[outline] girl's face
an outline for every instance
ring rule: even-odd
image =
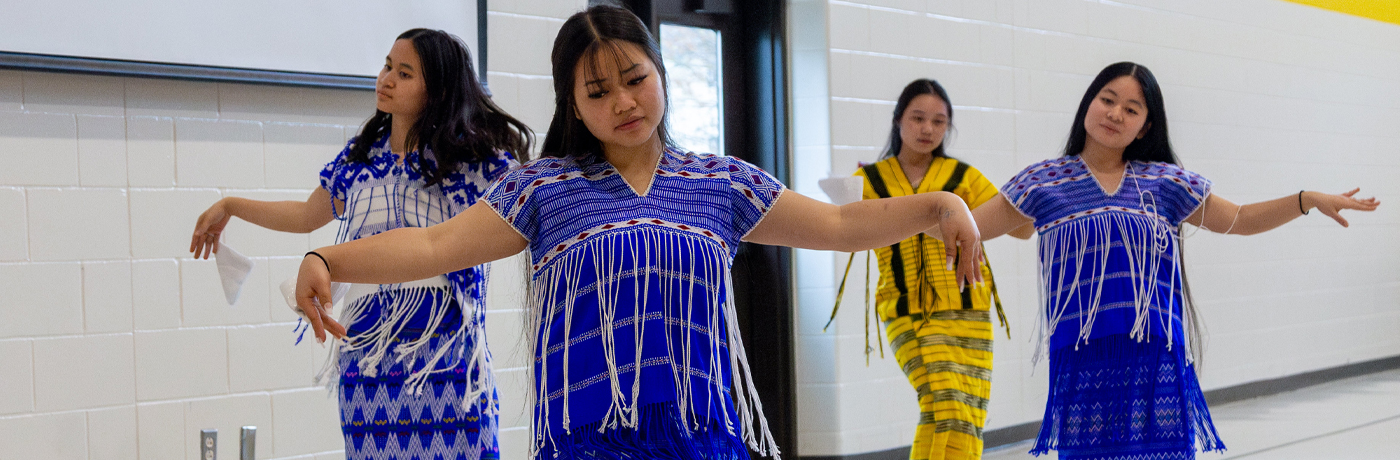
[[[900,135],[902,143],[901,149],[926,154],[930,153],[942,143],[949,125],[949,117],[946,103],[935,94],[922,94],[911,100],[899,121]]]
[[[1124,149],[1135,140],[1141,138],[1150,126],[1146,123],[1147,112],[1141,87],[1135,78],[1128,76],[1122,76],[1111,81],[1101,89],[1089,106],[1084,121],[1088,140],[1113,149]]]
[[[641,47],[629,42],[617,41],[605,45],[617,47],[612,53],[605,49],[593,55],[591,64],[581,59],[574,69],[574,88],[575,116],[582,120],[587,128],[602,144],[605,152],[623,148],[635,148],[655,141],[657,129],[665,112],[665,98],[660,74]],[[590,73],[590,69],[599,69],[597,76]]]
[[[395,41],[377,78],[376,85],[377,109],[390,114],[416,119],[425,102],[426,86],[422,76],[422,68],[419,56],[410,39],[400,39]]]

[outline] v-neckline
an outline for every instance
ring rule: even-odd
[[[1084,166],[1091,179],[1106,197],[1112,197],[1117,195],[1122,190],[1129,172],[1130,161],[1125,161],[1119,178],[1119,182],[1116,188],[1111,193],[1104,187],[1103,183],[1099,181],[1093,170],[1083,158],[1082,155],[1075,155],[1076,159]]]
[[[626,177],[624,173],[610,162],[605,161],[608,167],[615,171],[618,177],[622,180],[629,191],[637,198],[646,198],[656,182],[658,178],[658,173],[661,164],[664,159],[669,153],[669,149],[663,148],[656,161],[650,171],[650,180],[648,181],[646,189],[639,193],[636,188]]]
[[[918,186],[909,181],[908,175],[906,174],[902,165],[897,157],[893,157],[894,164],[899,177],[903,178],[905,184],[907,184],[912,194],[924,193],[921,191],[929,182],[930,176],[934,171],[934,167],[940,157],[933,157],[930,162]]]

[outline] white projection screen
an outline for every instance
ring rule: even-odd
[[[131,64],[155,64],[185,73],[184,78],[220,79],[218,70],[244,70],[237,76],[266,72],[284,77],[293,75],[351,77],[343,80],[358,81],[375,76],[395,36],[410,28],[423,27],[445,30],[460,37],[470,48],[479,70],[482,53],[477,24],[481,0],[127,0],[5,0],[2,4],[10,20],[0,32],[0,52],[4,52],[9,67],[16,67],[15,58],[68,58],[64,62],[96,62],[97,73],[121,73],[99,71]]]

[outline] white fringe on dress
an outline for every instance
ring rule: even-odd
[[[549,443],[556,443],[549,422],[549,401],[563,398],[562,426],[566,436],[570,430],[569,389],[574,383],[569,374],[570,345],[581,341],[570,329],[575,313],[576,300],[596,290],[600,330],[611,389],[611,403],[598,431],[637,427],[641,386],[642,350],[646,319],[655,319],[655,307],[646,305],[649,292],[658,291],[665,304],[659,308],[667,326],[685,324],[698,313],[708,315],[708,344],[693,344],[689,333],[674,338],[670,326],[661,330],[670,351],[678,341],[681,356],[672,356],[671,369],[676,388],[676,404],[689,430],[701,429],[701,414],[691,413],[691,402],[696,396],[689,373],[692,349],[697,346],[710,346],[709,381],[714,384],[704,392],[706,398],[723,397],[726,389],[721,387],[722,346],[727,348],[740,437],[755,451],[778,458],[778,450],[763,413],[744,350],[733,300],[730,268],[733,261],[721,239],[697,233],[698,229],[665,229],[647,225],[612,230],[579,243],[568,251],[550,251],[536,268],[530,289],[527,313],[535,322],[528,330],[531,350],[530,371],[540,379],[534,385],[535,431],[530,453],[533,458]],[[615,328],[634,323],[631,340],[637,345],[630,363],[617,361]],[[621,280],[634,278],[632,297],[640,302],[630,318],[616,318]],[[537,369],[554,352],[563,352],[563,382],[553,386],[548,372]],[[562,314],[564,340],[544,351],[538,347],[553,343],[550,328]],[[580,286],[585,262],[599,278],[594,285]],[[630,388],[623,388],[618,373],[636,372]],[[696,305],[694,293],[697,288],[706,289],[707,304]],[[723,411],[724,423],[730,434],[735,434],[735,422]],[[727,337],[723,344],[717,329],[723,320]],[[689,255],[687,263],[671,260],[679,254]],[[676,298],[686,299],[683,305],[670,304]],[[562,389],[552,394],[548,391],[555,386]],[[679,271],[688,264],[691,270]]]
[[[1037,363],[1048,355],[1050,339],[1069,311],[1078,311],[1078,337],[1074,346],[1087,342],[1093,331],[1094,320],[1099,312],[1110,249],[1115,246],[1126,247],[1131,282],[1133,286],[1136,317],[1130,336],[1140,342],[1150,341],[1152,335],[1148,329],[1155,312],[1156,321],[1168,341],[1168,350],[1178,340],[1171,328],[1171,308],[1155,304],[1160,291],[1156,276],[1164,262],[1171,264],[1171,280],[1167,290],[1169,296],[1174,296],[1181,278],[1180,262],[1171,254],[1172,242],[1177,236],[1177,229],[1153,214],[1139,215],[1117,212],[1099,212],[1044,229],[1039,241],[1040,257],[1041,304],[1046,306],[1046,315],[1038,315],[1038,336],[1033,361]],[[1192,361],[1193,344],[1188,336],[1179,340],[1184,344],[1188,364]],[[1182,327],[1189,325],[1188,309],[1183,307]],[[1073,264],[1054,269],[1058,265],[1066,263],[1072,256]],[[1085,260],[1092,253],[1094,261]],[[1089,295],[1083,295],[1086,287]]]

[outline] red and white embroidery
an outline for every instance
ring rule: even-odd
[[[729,251],[728,243],[718,234],[712,231],[686,224],[671,222],[662,219],[652,218],[638,218],[599,225],[584,231],[559,243],[552,247],[534,264],[532,269],[537,272],[571,248],[590,239],[608,233],[646,226],[667,228],[694,235],[708,240],[712,243],[718,245],[725,254]]]

